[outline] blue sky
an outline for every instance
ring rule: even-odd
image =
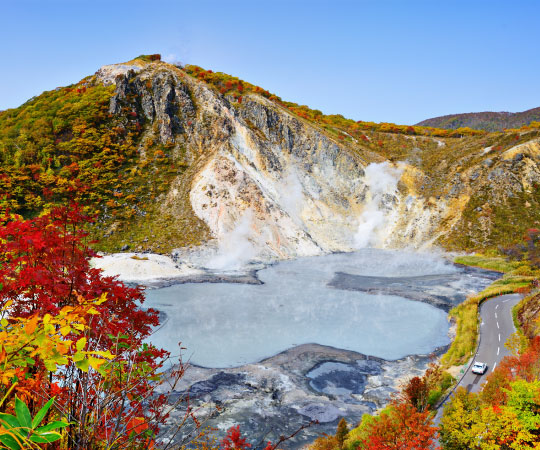
[[[173,59],[232,74],[276,93],[284,99],[355,119],[412,124],[429,117],[460,112],[483,111],[519,111],[540,106],[540,25],[540,1],[405,1],[322,1],[314,0],[192,1],[9,0],[0,1],[0,49],[2,56],[0,75],[0,109],[14,107],[45,90],[73,83],[97,70],[101,65],[125,61],[143,53],[159,53]]]

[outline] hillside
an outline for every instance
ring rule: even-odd
[[[455,114],[447,115],[428,119],[418,123],[418,126],[436,127],[446,129],[457,129],[461,127],[468,127],[477,130],[483,130],[493,132],[522,127],[528,125],[532,122],[536,122],[540,121],[540,107],[539,107],[516,113],[504,112],[484,112]]]
[[[537,186],[540,181],[540,130],[533,126],[505,132],[489,133],[464,127],[456,130],[354,121],[287,102],[261,88],[225,74],[213,73],[195,66],[179,67],[160,61],[157,56],[143,56],[126,63],[106,66],[76,84],[44,93],[18,108],[0,112],[0,190],[6,194],[0,201],[12,211],[30,217],[54,205],[76,200],[99,219],[90,229],[92,236],[102,240],[97,248],[108,251],[131,249],[167,253],[182,247],[181,253],[202,244],[214,248],[248,239],[249,253],[272,259],[350,250],[362,245],[418,247],[435,244],[450,249],[496,248],[517,242],[526,230],[540,223],[540,199]]]

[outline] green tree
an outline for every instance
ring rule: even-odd
[[[349,429],[347,421],[343,418],[339,421],[337,428],[335,437],[336,437],[339,448],[342,449],[343,447],[344,442],[349,432]]]

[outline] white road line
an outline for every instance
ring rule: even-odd
[[[504,300],[501,302],[505,303],[509,301],[510,300]]]
[[[499,355],[500,349],[500,347],[498,347],[497,350],[497,355]]]
[[[501,339],[500,332],[498,336],[499,341],[499,343]]]
[[[497,364],[496,362],[495,362],[492,369],[492,373],[494,371]]]
[[[498,316],[497,318],[497,313],[495,313],[495,317],[497,320]]]
[[[498,321],[497,320],[497,324],[498,330],[500,328],[499,325]]]
[[[495,307],[496,310],[499,306],[499,305],[498,303]]]

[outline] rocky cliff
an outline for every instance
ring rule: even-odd
[[[116,84],[116,92],[111,101],[110,111],[117,115],[130,94],[137,98],[147,120],[153,124],[142,139],[158,139],[164,144],[171,144],[171,159],[181,158],[192,168],[172,181],[167,192],[160,201],[162,213],[169,216],[180,215],[190,208],[209,230],[209,237],[217,239],[218,252],[234,253],[240,246],[244,255],[284,258],[311,255],[332,251],[348,251],[364,245],[422,245],[435,239],[442,229],[441,220],[449,221],[447,204],[429,207],[423,198],[413,195],[414,185],[408,186],[416,171],[408,163],[390,164],[380,156],[358,146],[347,145],[337,142],[316,126],[292,114],[275,102],[254,94],[244,95],[241,103],[220,94],[203,82],[194,79],[175,67],[162,63],[143,66],[125,65],[107,66],[97,72],[97,81]],[[402,174],[405,181],[398,183]]]
[[[215,267],[248,258],[287,258],[336,251],[349,251],[362,246],[421,246],[440,245],[450,249],[468,249],[509,244],[517,239],[522,231],[539,223],[540,136],[536,128],[518,132],[446,137],[411,135],[376,128],[352,134],[348,129],[315,121],[259,88],[240,89],[240,96],[183,68],[142,58],[127,63],[105,66],[83,82],[85,87],[104,86],[108,91],[108,120],[127,132],[132,153],[116,171],[130,174],[128,188],[116,186],[106,190],[97,208],[101,215],[95,234],[106,239],[101,247],[111,252],[123,248],[164,252],[201,246],[211,250]],[[76,123],[68,126],[63,139],[73,138]],[[3,152],[11,151],[5,138]]]

